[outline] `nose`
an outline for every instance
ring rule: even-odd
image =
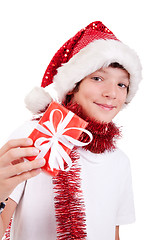
[[[107,83],[107,85],[106,83],[104,87],[103,85],[102,94],[103,96],[111,99],[116,99],[117,93],[116,89],[116,85],[113,83]]]

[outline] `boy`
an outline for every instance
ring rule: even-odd
[[[9,195],[9,199],[0,217],[1,237],[9,223],[10,218],[15,211],[11,233],[11,239],[31,240],[40,239],[73,239],[110,240],[119,239],[119,225],[130,223],[135,220],[131,178],[129,161],[122,151],[116,148],[115,141],[121,135],[119,130],[111,121],[124,106],[131,101],[137,90],[141,75],[141,65],[135,52],[118,40],[113,33],[100,22],[93,22],[64,44],[52,59],[44,75],[41,86],[51,92],[51,96],[41,88],[35,88],[26,99],[27,107],[35,114],[45,112],[52,99],[56,100],[88,122],[88,130],[93,134],[93,140],[88,146],[75,149],[70,154],[73,164],[69,172],[61,171],[54,179],[39,170],[45,163],[44,159],[38,159],[31,162],[23,162],[23,158],[27,156],[36,156],[39,152],[36,148],[30,147],[32,143],[31,139],[23,138],[28,136],[37,125],[37,121],[30,122],[21,128],[12,136],[16,140],[10,140],[0,151],[0,166],[1,170],[0,181],[1,186],[0,199],[2,204]],[[88,141],[87,136],[82,133],[79,140]]]

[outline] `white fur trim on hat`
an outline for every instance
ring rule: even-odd
[[[135,51],[130,48],[126,45],[119,41],[115,40],[96,40],[85,47],[81,50],[75,55],[66,63],[61,66],[58,71],[53,80],[53,84],[51,84],[57,93],[60,102],[65,98],[66,94],[74,88],[76,83],[82,80],[83,78],[99,69],[102,67],[107,66],[113,62],[117,62],[122,65],[129,72],[130,76],[130,82],[129,91],[126,102],[129,103],[132,99],[138,89],[138,85],[141,79],[141,64],[139,58],[135,52]]]

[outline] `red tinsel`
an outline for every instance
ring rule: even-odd
[[[106,150],[109,151],[113,151],[115,148],[116,150],[116,141],[120,136],[120,132],[118,128],[116,127],[114,123],[109,123],[108,125],[104,124],[100,124],[96,122],[90,121],[86,129],[92,132],[93,138],[92,142],[86,146],[84,148],[94,153],[102,153]],[[79,140],[85,142],[89,141],[88,136],[84,133],[82,133]],[[98,130],[99,128],[99,132],[97,132]]]
[[[60,171],[58,175],[54,178],[53,177],[53,182],[55,193],[56,195],[54,200],[55,202],[55,206],[57,225],[57,239],[60,240],[76,239],[78,240],[82,239],[86,239],[87,234],[86,233],[85,214],[85,210],[82,191],[81,190],[80,168],[78,165],[77,161],[79,157],[76,151],[72,150],[70,156],[72,160],[73,164],[69,172]]]
[[[57,225],[57,239],[59,240],[78,239],[76,240],[85,239],[87,235],[86,232],[85,207],[84,203],[83,196],[81,189],[80,169],[78,166],[78,161],[79,157],[76,151],[72,151],[70,155],[72,160],[73,164],[69,172],[60,171],[59,173],[53,180],[54,189],[56,194],[55,199],[55,206]],[[67,108],[84,119],[89,123],[86,129],[87,129],[93,134],[93,139],[91,143],[84,148],[95,153],[101,153],[105,151],[113,151],[115,148],[115,143],[116,139],[120,137],[120,132],[118,128],[112,123],[107,124],[98,122],[85,117],[82,112],[81,108],[78,104],[69,102],[71,103],[63,105]],[[86,142],[89,140],[87,135],[83,132],[80,137],[80,141]]]

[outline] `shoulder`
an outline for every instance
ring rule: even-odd
[[[104,156],[113,160],[113,161],[117,161],[116,160],[120,162],[122,161],[123,162],[129,162],[129,158],[128,157],[121,149],[117,148],[115,150],[108,152],[107,150],[103,153],[99,155]]]
[[[117,161],[116,161],[118,172],[119,170],[122,177],[123,175],[122,179],[123,178],[125,182],[127,178],[128,183],[130,178],[131,181],[132,172],[131,174],[131,168],[130,159],[128,157],[122,150],[118,149],[117,149],[115,153],[117,156]]]
[[[98,163],[103,165],[103,164],[107,165],[107,168],[111,168],[115,170],[118,169],[118,171],[124,172],[126,170],[130,168],[130,161],[128,157],[123,151],[118,148],[113,151],[109,152],[107,150],[103,153],[98,153],[100,154],[93,153],[87,150],[87,151],[83,149],[80,148],[79,151],[81,157],[81,161],[83,158],[84,162],[89,162],[92,164]]]
[[[23,138],[28,137],[35,127],[37,125],[38,121],[34,120],[32,121],[27,121],[19,127],[12,132],[8,138],[8,140],[13,139],[19,138]]]
[[[126,172],[130,171],[130,161],[128,157],[121,149],[118,148],[112,152],[108,153],[105,154],[109,157],[109,158],[112,163],[116,169],[123,171],[121,172]]]
[[[121,149],[117,148],[116,149],[116,150],[112,152],[113,157],[117,158],[119,161],[129,162],[129,158],[128,157],[125,153],[125,151],[124,153]]]

